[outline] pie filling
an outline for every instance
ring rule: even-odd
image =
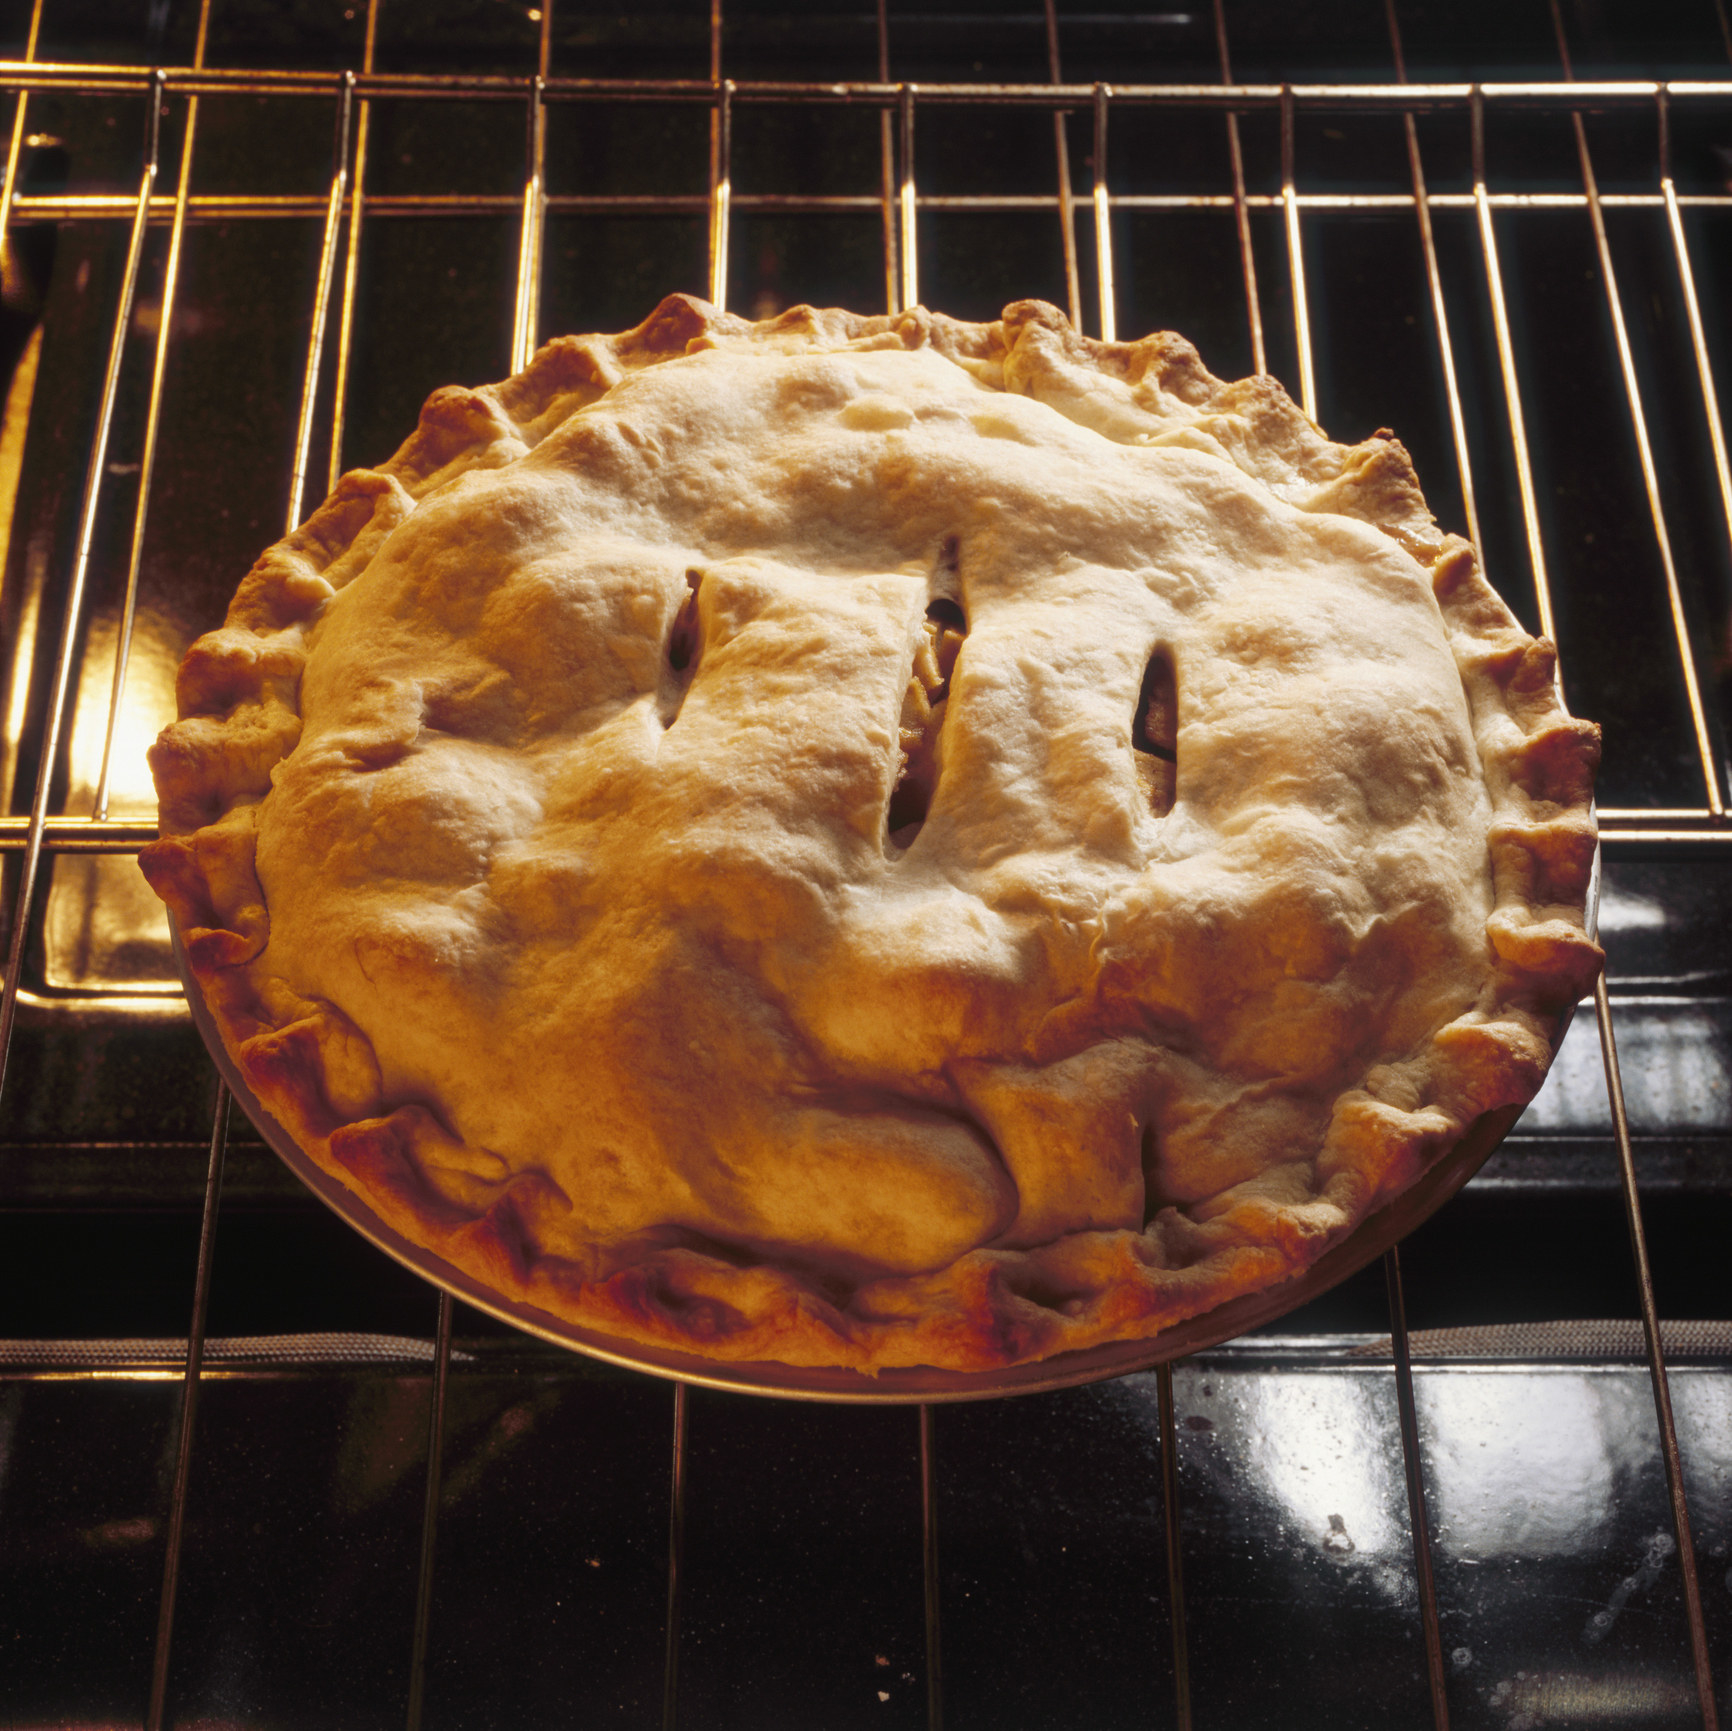
[[[899,764],[896,785],[888,807],[887,824],[890,840],[900,848],[909,846],[925,821],[940,767],[941,734],[951,678],[968,630],[960,604],[943,595],[928,603],[898,721]]]
[[[1171,655],[1165,648],[1158,648],[1150,655],[1139,690],[1132,736],[1139,782],[1144,789],[1152,814],[1160,818],[1171,811],[1175,798],[1177,769],[1178,701]]]

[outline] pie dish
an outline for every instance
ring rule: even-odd
[[[1542,1081],[1560,1021],[1601,965],[1582,918],[1596,846],[1590,803],[1598,730],[1564,712],[1550,643],[1528,637],[1480,574],[1470,546],[1438,531],[1396,439],[1332,444],[1270,378],[1220,382],[1177,335],[1101,344],[1033,301],[990,323],[798,309],[755,325],[678,295],[627,334],[557,339],[502,385],[437,391],[391,461],[347,475],[307,524],[265,553],[179,674],[179,715],[152,751],[163,835],[142,854],[228,1064],[316,1169],[476,1291],[583,1338],[721,1364],[985,1374],[1170,1333],[1332,1258],[1488,1122],[1504,1123]]]

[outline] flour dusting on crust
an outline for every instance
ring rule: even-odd
[[[743,1362],[987,1370],[1157,1331],[1302,1270],[1424,1171],[1482,1114],[1532,1097],[1550,1060],[1551,1031],[1600,966],[1581,919],[1595,842],[1589,804],[1598,731],[1563,712],[1550,643],[1529,639],[1481,576],[1468,544],[1437,531],[1399,442],[1330,443],[1269,378],[1222,383],[1179,336],[1101,344],[1034,301],[989,324],[799,309],[756,325],[676,295],[631,333],[556,340],[502,385],[439,391],[391,461],[347,476],[309,522],[266,553],[180,671],[179,715],[152,752],[164,833],[141,863],[178,920],[192,971],[247,1082],[313,1158],[392,1226],[509,1298],[622,1339]]]

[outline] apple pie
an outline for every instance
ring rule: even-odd
[[[179,672],[179,716],[153,749],[163,835],[142,856],[234,1066],[309,1157],[396,1231],[504,1298],[616,1340],[738,1363],[987,1371],[1159,1331],[1302,1271],[1420,1176],[1486,1114],[1533,1096],[1560,1019],[1601,965],[1582,918],[1596,842],[1589,800],[1599,734],[1561,706],[1552,644],[1526,635],[1458,538],[1439,532],[1395,437],[1332,444],[1269,377],[1221,382],[1178,335],[1095,342],[1042,302],[1015,303],[994,323],[797,309],[756,324],[675,295],[630,333],[556,339],[501,385],[439,390],[390,461],[348,474],[308,522],[264,554]]]

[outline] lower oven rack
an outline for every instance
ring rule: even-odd
[[[431,1337],[335,1330],[205,1338],[218,1262],[254,1207],[287,1206],[219,1084],[201,1152],[184,1102],[163,1119],[183,1212],[201,1165],[186,1338],[0,1341],[0,1519],[52,1576],[74,1550],[122,1597],[143,1668],[114,1722],[183,1723],[184,1596],[196,1617],[201,1723],[265,1684],[282,1692],[284,1721],[320,1722],[320,1654],[344,1653],[354,1722],[491,1723],[485,1706],[523,1690],[525,1724],[558,1708],[674,1724],[1059,1723],[1109,1677],[1119,1723],[1261,1723],[1288,1687],[1309,1701],[1270,1723],[1354,1723],[1370,1699],[1401,1722],[1718,1724],[1728,1522],[1726,1322],[1659,1322],[1637,1157],[1655,1172],[1646,1200],[1724,1193],[1719,954],[1705,968],[1601,982],[1570,1050],[1600,1049],[1605,1115],[1586,1139],[1565,1105],[1489,1172],[1483,1194],[1523,1187],[1524,1159],[1553,1161],[1557,1193],[1615,1195],[1631,1242],[1637,1319],[1617,1325],[1407,1327],[1401,1254],[1384,1258],[1388,1333],[1259,1335],[1110,1384],[983,1409],[777,1417],[704,1389],[664,1389],[524,1343],[464,1332],[442,1292]],[[1620,931],[1653,924],[1649,872],[1716,886],[1729,854],[1723,704],[1708,643],[1721,627],[1732,492],[1716,378],[1731,184],[1676,165],[1732,113],[1731,42],[1718,1],[1681,27],[1728,51],[1696,76],[1577,77],[1570,55],[1593,21],[1533,8],[1550,65],[1494,80],[1410,71],[1396,5],[1380,10],[1382,65],[1345,78],[1325,54],[1289,71],[1261,14],[982,14],[1034,44],[1020,73],[970,77],[937,14],[862,13],[846,78],[747,49],[776,35],[762,7],[664,21],[679,43],[592,73],[608,29],[562,4],[514,10],[498,71],[384,62],[380,0],[346,10],[320,66],[219,62],[212,0],[174,15],[180,53],[84,60],[41,53],[55,6],[36,0],[20,50],[0,71],[15,100],[0,208],[10,306],[32,235],[80,246],[110,310],[77,332],[92,358],[56,398],[43,323],[18,360],[0,450],[10,538],[3,615],[12,643],[0,837],[9,915],[0,1054],[7,1207],[107,1197],[150,1203],[133,1142],[43,1130],[43,1094],[86,1064],[120,1067],[138,1030],[185,1027],[172,982],[65,937],[122,893],[104,870],[155,834],[126,769],[164,712],[152,585],[174,491],[176,349],[220,306],[197,237],[291,231],[304,299],[297,358],[270,381],[294,403],[276,521],[292,528],[359,442],[369,273],[384,277],[392,225],[491,222],[510,293],[495,371],[524,366],[549,321],[561,224],[695,223],[703,288],[717,306],[776,294],[775,225],[810,219],[865,225],[856,297],[913,306],[930,280],[970,284],[934,237],[951,221],[1042,226],[1046,272],[1076,326],[1110,338],[1149,319],[1147,225],[1210,220],[1229,238],[1203,250],[1254,370],[1280,372],[1311,415],[1340,410],[1342,272],[1318,240],[1320,223],[1393,216],[1412,224],[1404,316],[1424,334],[1460,522],[1594,697],[1610,690],[1591,584],[1570,539],[1540,374],[1547,310],[1523,298],[1531,224],[1569,220],[1599,304],[1600,412],[1639,511],[1655,685],[1671,741],[1650,781],[1600,811],[1608,861],[1627,868]],[[499,1611],[535,1600],[490,1551],[492,1532],[534,1549],[533,1513],[568,1546],[536,1579],[563,1582],[534,1644],[575,1643],[596,1689],[534,1684]],[[627,170],[586,181],[562,143],[652,112],[699,151],[694,186],[643,191]],[[773,115],[855,133],[856,187],[735,190],[767,162],[755,129]],[[514,182],[412,185],[431,114],[510,116]],[[108,146],[95,177],[56,188],[30,178],[64,144],[33,118],[52,106],[139,119],[143,148]],[[242,145],[247,126],[331,127],[323,180],[287,190]],[[115,1474],[123,1452],[150,1458],[128,1515],[68,1526],[64,1461]],[[1051,131],[1046,185],[1003,190],[981,142],[1026,121]],[[300,1546],[330,1605],[292,1632],[258,1573]],[[26,541],[31,441],[61,441],[60,537]],[[1393,127],[1392,172],[1332,159],[1305,184],[1333,124]],[[1540,1598],[1579,1605],[1570,1656],[1504,1638]],[[1149,127],[1208,126],[1217,160],[1145,173]],[[1070,1595],[1077,1666],[1021,1673],[1016,1649],[1052,1656],[1035,1614]],[[306,1458],[324,1463],[295,1493],[330,1498],[319,1520],[254,1488],[294,1482]],[[35,1723],[42,1673],[24,1667],[11,1722]],[[1676,314],[1662,343],[1635,310],[1662,291]],[[352,1547],[377,1557],[378,1592],[343,1574]],[[1098,76],[1066,83],[1066,57],[1081,38]],[[91,1438],[108,1424],[141,1441],[107,1457]],[[462,1625],[453,1581],[505,1656]],[[742,1681],[740,1628],[757,1631],[759,1670]],[[1643,1116],[1655,1092],[1674,1103],[1673,1134]],[[1235,81],[1233,48],[1279,76]],[[783,1481],[765,1466],[778,1448],[806,1451]],[[1368,1694],[1349,1685],[1358,1662],[1389,1671]],[[822,1702],[800,1691],[858,1665]],[[1654,1041],[1681,1074],[1652,1082]],[[1628,1089],[1619,1036],[1642,1055]],[[58,1636],[17,1613],[46,1653]]]

